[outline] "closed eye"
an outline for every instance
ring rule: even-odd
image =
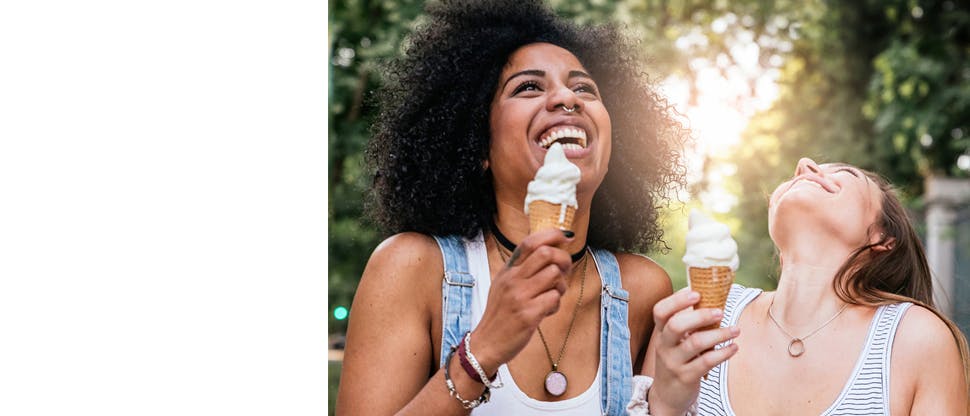
[[[518,94],[524,91],[537,91],[541,90],[541,89],[538,83],[534,81],[526,81],[519,85],[513,90],[512,95]]]
[[[851,174],[856,177],[860,177],[860,176],[855,170],[848,168],[841,168],[836,170],[836,173],[841,172],[847,172]]]
[[[592,94],[593,96],[597,96],[598,94],[596,87],[590,84],[582,83],[573,88],[577,94],[584,93]]]

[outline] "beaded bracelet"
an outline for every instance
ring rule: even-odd
[[[449,369],[451,360],[452,357],[457,350],[457,346],[452,346],[449,353],[444,366],[444,374],[446,386],[449,391],[450,396],[456,398],[461,404],[463,408],[467,410],[476,408],[480,405],[488,402],[490,398],[490,389],[486,386],[484,391],[479,398],[472,400],[463,399],[456,390],[454,383],[451,378]]]
[[[497,372],[494,376],[488,377],[484,370],[476,358],[471,352],[470,341],[470,332],[466,332],[463,338],[463,341],[459,348],[459,359],[466,372],[471,378],[483,384],[490,389],[496,389],[504,386]],[[469,372],[469,366],[473,370]]]

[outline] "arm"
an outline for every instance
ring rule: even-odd
[[[436,344],[431,338],[433,318],[440,314],[442,259],[436,243],[429,237],[411,232],[390,238],[377,248],[368,263],[355,297],[348,334],[343,373],[336,408],[337,414],[400,415],[465,415],[469,413],[446,389],[443,372],[434,360]],[[529,236],[521,243],[512,266],[503,268],[494,279],[482,320],[472,334],[473,352],[487,373],[494,374],[500,364],[509,361],[525,346],[541,319],[555,312],[565,288],[565,277],[571,266],[570,254],[555,247],[567,241],[562,232],[551,230]],[[454,357],[450,365],[450,375],[459,395],[466,400],[478,398],[484,390],[484,385],[472,380]]]
[[[406,233],[391,237],[375,249],[365,269],[356,292],[347,334],[347,341],[336,410],[337,415],[352,414],[389,415],[401,410],[426,387],[440,389],[441,399],[426,403],[429,409],[453,404],[445,400],[454,401],[455,408],[441,414],[461,414],[457,401],[450,397],[444,386],[443,375],[436,374],[431,333],[433,296],[440,296],[440,277],[443,273],[442,259],[436,244],[430,237],[412,233]],[[470,380],[455,380],[463,397],[477,397],[483,390],[472,385]],[[434,374],[438,383],[429,383],[428,374]],[[460,378],[464,373],[452,371],[452,379]]]
[[[963,371],[964,367],[956,341],[948,326],[932,312],[920,306],[914,305],[906,313],[901,322],[894,342],[891,360],[891,390],[913,391],[910,414],[917,415],[929,414],[966,415],[968,407],[967,385]],[[891,394],[891,408],[893,413],[906,414],[905,401],[898,400],[897,394]]]
[[[634,374],[639,374],[642,367],[646,349],[649,344],[654,329],[653,306],[662,299],[672,294],[672,285],[669,277],[663,268],[647,257],[635,254],[617,253],[616,257],[620,268],[624,288],[628,291],[630,296],[629,312],[629,324],[631,336],[631,355]]]

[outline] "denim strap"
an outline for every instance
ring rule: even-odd
[[[607,250],[593,248],[592,251],[602,280],[601,309],[601,338],[600,357],[603,368],[601,384],[601,410],[604,415],[623,415],[632,394],[632,365],[630,351],[630,332],[628,322],[628,313],[629,293],[622,288],[619,267],[614,255]]]
[[[459,236],[434,236],[442,252],[444,271],[442,283],[442,334],[440,367],[444,367],[447,356],[446,352],[461,341],[463,335],[471,329],[471,309],[473,290],[475,283],[474,276],[469,273],[466,251],[463,239]]]
[[[618,264],[613,254],[606,250],[591,248],[602,282],[603,290],[601,296],[601,339],[600,358],[603,368],[601,382],[601,410],[603,415],[623,415],[632,393],[632,366],[630,354],[630,333],[628,325],[628,293],[622,288]],[[440,366],[444,365],[448,350],[459,343],[464,333],[471,329],[471,305],[475,278],[469,273],[464,240],[459,236],[434,236],[441,248],[444,265],[444,277],[442,283],[442,337]]]

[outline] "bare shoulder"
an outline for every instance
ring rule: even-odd
[[[927,355],[940,356],[936,354],[944,353],[955,356],[959,361],[959,352],[953,334],[947,324],[938,316],[927,308],[917,305],[913,305],[905,313],[899,325],[894,342],[894,350],[900,353],[899,358],[908,357],[918,363],[925,363]]]
[[[945,322],[933,312],[928,309],[918,305],[913,305],[907,310],[900,323],[893,342],[892,360],[894,367],[899,366],[904,374],[911,374],[915,376],[914,382],[918,382],[921,374],[934,374],[933,378],[946,378],[948,374],[962,379],[962,363],[958,346],[953,334]]]
[[[430,260],[441,260],[440,251],[436,242],[433,237],[427,235],[414,232],[406,232],[404,233],[396,234],[386,239],[375,248],[370,261],[391,261],[399,263],[403,261],[405,266],[415,265]]]
[[[434,238],[420,233],[407,232],[394,235],[383,241],[372,253],[361,279],[358,291],[374,288],[374,292],[389,295],[403,295],[428,294],[427,287],[435,287],[439,284],[443,269],[441,252]]]
[[[623,287],[631,294],[631,303],[635,299],[648,303],[651,308],[653,304],[672,293],[672,286],[671,281],[666,271],[650,258],[642,255],[627,253],[617,253],[616,257],[620,268]]]
[[[893,375],[892,388],[902,392],[912,392],[911,395],[903,393],[894,395],[892,408],[913,414],[955,414],[965,412],[967,404],[967,391],[960,351],[956,340],[948,325],[932,311],[921,306],[913,305],[907,310],[898,327],[893,344],[891,371]],[[911,407],[906,405],[906,397],[912,397]]]
[[[376,317],[378,321],[399,318],[406,314],[418,317],[423,321],[427,321],[434,297],[440,295],[439,285],[443,271],[442,258],[436,242],[431,236],[409,232],[394,235],[383,241],[373,252],[367,263],[356,291],[352,311],[359,316],[366,312]]]

